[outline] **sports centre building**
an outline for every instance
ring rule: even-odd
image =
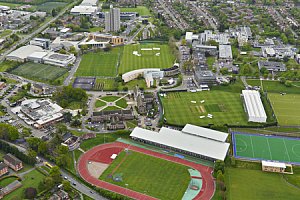
[[[135,128],[130,135],[131,138],[136,141],[172,150],[189,155],[212,161],[219,160],[224,161],[228,151],[230,144],[225,142],[229,134],[221,132],[193,125],[188,124],[180,131],[168,128],[162,127],[159,132],[155,132],[150,130],[143,129],[138,127]]]

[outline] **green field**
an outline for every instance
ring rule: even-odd
[[[263,90],[266,92],[271,93],[277,93],[284,92],[290,94],[288,93],[296,94],[300,94],[300,89],[299,87],[291,86],[293,87],[288,87],[283,84],[282,84],[278,81],[262,81]],[[261,81],[259,80],[247,80],[247,83],[252,86],[261,86]],[[297,82],[296,83],[297,85]]]
[[[161,159],[139,153],[130,151],[129,153],[121,152],[118,156],[113,162],[104,172],[99,179],[124,187],[161,199],[181,199],[189,184],[190,178],[188,170],[188,167],[171,162]],[[123,182],[116,182],[108,177],[114,170],[114,175],[118,174],[122,174]]]
[[[115,77],[117,73],[117,67],[119,56],[120,50],[121,52],[120,48],[112,48],[112,50],[108,52],[101,51],[95,53],[91,52],[83,55],[78,70],[77,68],[76,76],[100,76],[111,77]]]
[[[120,98],[119,96],[104,96],[99,99],[106,101],[107,102],[113,102]]]
[[[268,93],[268,97],[271,103],[276,116],[279,124],[282,125],[295,125],[299,126],[300,124],[300,94],[291,94],[281,95],[278,93]]]
[[[108,91],[112,91],[117,90],[118,85],[119,84],[115,83],[114,79],[103,79],[97,78],[96,81],[94,88],[96,90],[102,91],[100,90]]]
[[[105,106],[107,104],[105,102],[98,100],[97,100],[95,104],[96,109],[97,108]]]
[[[53,9],[62,8],[67,5],[67,3],[61,2],[57,2],[53,1],[55,2],[48,2],[41,4],[37,6],[37,10],[49,13],[51,13],[51,12]]]
[[[38,186],[41,181],[43,180],[44,176],[44,175],[39,172],[40,171],[34,170],[24,176],[24,180],[21,181],[22,185],[23,186],[19,188],[14,191],[3,198],[4,200],[8,200],[12,199],[16,197],[22,197],[24,189],[28,188],[29,187],[33,187],[37,189],[39,193],[40,192],[42,192],[38,190]]]
[[[135,8],[121,8],[121,12],[138,12],[140,16],[149,16],[151,15],[149,9],[144,6],[138,6]]]
[[[175,92],[167,93],[167,97],[162,97],[162,102],[164,109],[164,116],[166,119],[168,124],[180,125],[184,125],[188,123],[199,125],[206,125],[210,124],[221,125],[227,124],[232,125],[247,125],[248,123],[246,114],[244,111],[241,98],[239,93],[220,91],[222,90],[214,90],[210,91],[204,91],[195,93],[187,92]],[[213,114],[213,119],[208,118],[206,114]],[[206,116],[205,118],[200,119],[200,116]],[[205,103],[201,103],[202,100],[205,100]],[[192,103],[191,101],[196,101],[196,103]]]
[[[279,161],[296,163],[300,163],[300,140],[296,140],[291,138],[277,137],[270,137],[258,135],[246,134],[234,134],[234,147],[235,151],[234,153],[236,157],[240,157],[244,158],[264,160],[275,160]]]
[[[263,172],[259,170],[254,170],[235,168],[226,168],[225,178],[225,182],[227,187],[226,194],[227,192],[227,199],[232,200],[260,200],[273,199],[279,200],[284,199],[295,200],[299,199],[300,194],[300,190],[286,183],[281,174]]]
[[[126,108],[128,106],[127,101],[123,98],[119,100],[116,102],[116,105],[122,108]]]
[[[14,74],[30,79],[44,82],[48,82],[53,81],[64,75],[68,70],[66,68],[62,68],[54,66],[42,64],[28,62],[18,67],[10,72],[10,73]]]
[[[136,44],[132,45],[129,45],[125,46],[120,64],[119,73],[125,73],[133,70],[145,68],[167,68],[172,67],[173,63],[174,65],[175,58],[171,53],[168,45],[166,44]],[[160,50],[153,50],[149,51],[141,50],[143,48],[160,48]],[[133,55],[133,51],[137,51],[142,56]],[[156,53],[160,53],[160,55],[156,55]]]
[[[16,178],[18,177],[12,177],[14,176],[10,177],[4,178],[0,181],[0,187],[4,187],[8,185],[18,179]]]

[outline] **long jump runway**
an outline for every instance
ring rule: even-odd
[[[112,153],[115,153],[126,148],[130,149],[130,150],[142,153],[148,155],[166,160],[188,166],[197,170],[201,173],[203,181],[203,185],[201,191],[194,199],[197,200],[208,200],[212,198],[215,189],[214,182],[213,178],[211,174],[213,169],[196,163],[195,163],[178,158],[155,152],[149,150],[126,144],[119,142],[113,142],[115,143],[110,143],[97,146],[88,151],[81,156],[78,162],[78,171],[80,175],[84,180],[93,185],[122,195],[127,196],[134,199],[145,200],[153,200],[157,198],[155,198],[138,192],[115,185],[98,179],[94,177],[89,173],[87,165],[89,161],[93,160],[98,153],[105,152],[106,155],[110,149]],[[110,164],[106,158],[105,162]],[[96,161],[101,162],[101,158]]]

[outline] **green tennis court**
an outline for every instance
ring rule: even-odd
[[[250,134],[232,133],[232,137],[234,146],[234,156],[238,158],[246,158],[252,160],[273,160],[291,163],[300,164],[300,139],[294,138],[283,137],[273,136],[267,136]]]

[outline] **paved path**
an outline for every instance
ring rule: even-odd
[[[160,158],[173,162],[188,166],[200,171],[203,179],[203,185],[200,193],[193,199],[198,200],[206,200],[211,199],[214,193],[214,181],[212,175],[211,177],[212,170],[211,168],[195,163],[178,158],[166,155],[156,152],[134,146],[130,146],[130,145],[118,142],[113,142],[115,143],[110,143],[102,145],[97,146],[82,155],[78,162],[78,170],[81,177],[86,181],[95,186],[124,195],[134,199],[145,200],[151,200],[155,199],[153,197],[118,186],[98,179],[91,176],[87,168],[88,160],[97,152],[109,148],[116,148],[120,147],[123,148],[127,148],[134,151]]]

